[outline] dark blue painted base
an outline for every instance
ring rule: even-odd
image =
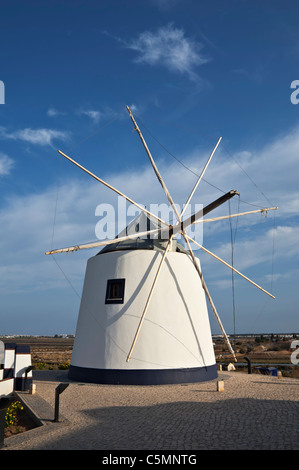
[[[218,378],[217,368],[216,364],[206,367],[182,369],[132,370],[120,370],[98,369],[80,367],[71,365],[69,371],[68,376],[70,380],[92,383],[103,384],[136,385],[152,385],[175,384],[202,382],[212,380]]]

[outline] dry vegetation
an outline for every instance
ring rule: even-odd
[[[247,371],[247,364],[245,357],[249,358],[253,367],[258,364],[265,366],[275,366],[282,372],[283,376],[290,377],[299,378],[299,366],[294,366],[291,362],[291,354],[295,351],[291,347],[294,340],[299,339],[299,335],[292,337],[280,335],[274,335],[270,336],[266,335],[261,335],[254,337],[237,337],[235,340],[231,337],[231,341],[234,347],[238,363],[245,363],[245,368],[236,367],[238,371]],[[233,362],[232,357],[228,354],[228,350],[222,338],[214,338],[214,348],[217,362],[224,363]]]
[[[15,338],[0,338],[4,342],[11,342],[30,346],[32,365],[37,369],[56,369],[60,366],[61,367],[66,366],[70,362],[74,338],[46,337],[17,337]]]
[[[279,366],[279,370],[281,370],[285,376],[290,376],[299,378],[299,366],[293,366],[291,363],[291,355],[294,349],[291,349],[291,343],[297,337],[285,337],[282,335],[275,335],[271,336],[262,335],[254,337],[249,337],[241,336],[231,340],[236,352],[238,363],[244,363],[245,367],[243,371],[247,369],[247,363],[244,357],[248,357],[252,364],[272,365],[283,364],[290,364],[290,366]],[[5,342],[14,342],[18,344],[26,344],[30,346],[32,363],[36,369],[50,369],[67,368],[70,362],[74,338],[48,337],[19,337],[15,338],[0,338]],[[232,357],[229,356],[227,348],[222,338],[215,337],[213,340],[216,358],[218,363],[224,363],[232,362]],[[237,370],[243,370],[238,367]]]

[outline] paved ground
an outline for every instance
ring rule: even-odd
[[[182,385],[156,386],[110,386],[71,382],[67,379],[67,371],[34,371],[33,379],[36,386],[36,395],[26,395],[30,405],[42,421],[42,427],[5,439],[5,450],[120,450],[193,451],[202,449],[233,450],[245,449],[254,450],[299,450],[299,380],[235,372],[219,372],[219,380],[224,380],[224,392],[217,391],[217,380],[211,382]],[[53,422],[54,416],[55,390],[58,384],[66,382],[70,384],[60,396],[60,423]]]

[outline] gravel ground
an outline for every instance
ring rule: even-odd
[[[42,427],[5,439],[5,450],[144,450],[167,451],[226,450],[299,450],[299,380],[234,372],[220,372],[218,380],[224,380],[224,392],[217,391],[217,380],[209,382],[180,385],[146,386],[132,386],[100,385],[74,382],[70,382],[67,377],[67,371],[34,371],[33,379],[36,386],[36,395],[30,395],[33,410],[39,398],[43,399],[47,407],[42,407],[37,403],[35,412],[44,420]],[[60,423],[54,423],[49,413],[54,417],[55,389],[61,382],[70,384],[60,396]]]

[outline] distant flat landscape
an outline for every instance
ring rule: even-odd
[[[243,358],[248,357],[252,364],[261,364],[267,366],[279,366],[285,376],[299,378],[299,367],[291,363],[291,355],[294,350],[292,347],[292,342],[299,338],[299,334],[281,334],[277,335],[241,335],[234,338],[230,337],[236,353],[237,361],[237,370],[243,371],[247,371],[247,361]],[[38,369],[46,369],[67,368],[71,360],[71,356],[74,342],[74,337],[70,336],[58,336],[4,336],[0,338],[5,343],[11,343],[22,344],[30,346],[32,365]],[[223,338],[216,336],[213,339],[214,348],[216,359],[218,364],[235,363],[229,354]],[[244,368],[239,367],[244,362]]]

